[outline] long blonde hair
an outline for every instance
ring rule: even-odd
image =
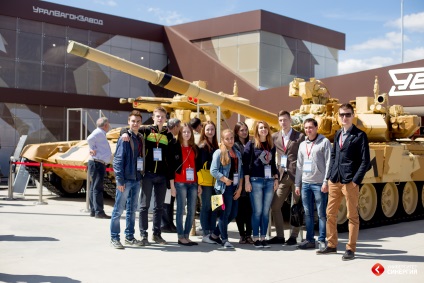
[[[229,155],[228,150],[223,141],[220,144],[220,151],[221,149],[220,160],[221,164],[225,166],[231,162],[230,159]],[[233,135],[234,138],[234,132],[230,129],[226,129],[222,131],[221,135],[221,139],[224,140],[224,136],[229,133]]]

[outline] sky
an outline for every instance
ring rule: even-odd
[[[286,0],[215,0],[203,1],[181,0],[177,1],[163,0],[154,1],[136,0],[75,0],[71,1],[59,0],[48,0],[50,2],[122,17],[168,26],[261,9],[343,33],[346,35],[346,49],[339,51],[339,75],[356,72],[402,63],[401,32],[401,6],[402,0],[304,0],[300,1]],[[424,0],[403,0],[403,62],[407,62],[424,59]]]

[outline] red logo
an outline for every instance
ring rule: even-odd
[[[378,276],[382,275],[385,269],[384,269],[383,265],[379,264],[381,263],[377,263],[372,267],[371,271],[375,274],[374,275]]]

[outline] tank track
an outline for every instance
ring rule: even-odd
[[[44,175],[43,178],[43,186],[47,188],[48,190],[57,195],[63,197],[65,196],[65,194],[54,186],[50,181],[48,177],[47,179]],[[40,180],[40,170],[38,167],[32,166],[27,166],[26,169],[33,178],[38,181]]]

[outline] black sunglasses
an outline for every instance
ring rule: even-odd
[[[350,118],[352,115],[352,113],[339,113],[339,116],[342,117]]]

